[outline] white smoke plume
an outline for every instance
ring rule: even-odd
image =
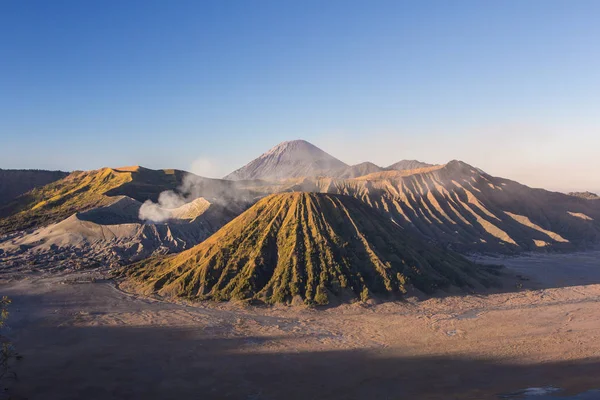
[[[155,223],[159,223],[167,221],[173,217],[173,210],[201,197],[212,203],[218,203],[241,212],[256,196],[252,194],[249,190],[239,188],[236,182],[224,180],[206,178],[191,174],[186,174],[182,180],[182,184],[178,187],[176,191],[170,190],[164,191],[160,194],[156,203],[150,200],[146,200],[140,208],[139,213],[140,220]]]
[[[139,213],[139,217],[141,220],[153,222],[157,223],[166,221],[172,217],[172,212],[171,210],[181,206],[187,202],[185,197],[170,190],[161,193],[158,198],[158,203],[155,203],[150,200],[145,201],[140,208]]]

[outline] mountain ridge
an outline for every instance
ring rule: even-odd
[[[26,193],[33,189],[43,186],[55,181],[63,178],[69,174],[68,172],[58,171],[31,169],[0,169],[0,207],[8,203],[17,197]]]
[[[398,171],[417,169],[425,168],[434,166],[434,164],[427,163],[416,160],[408,160],[404,159],[406,160],[401,160],[393,164],[389,165],[386,169],[391,170],[400,170]]]
[[[211,204],[201,197],[177,209],[165,210],[171,214],[169,220],[159,223],[148,223],[141,220],[138,216],[143,203],[126,196],[111,197],[112,202],[107,205],[76,213],[58,222],[36,229],[29,233],[23,231],[11,236],[8,240],[0,241],[0,264],[13,266],[19,269],[26,269],[33,263],[36,269],[51,270],[60,270],[66,268],[88,268],[100,265],[113,267],[141,260],[152,255],[178,252],[189,248],[201,242],[237,215],[235,210],[219,204]]]
[[[223,179],[240,181],[257,180],[282,180],[303,177],[311,178],[321,176],[343,179],[354,178],[374,173],[393,170],[400,171],[427,168],[435,165],[415,160],[401,160],[387,167],[382,167],[368,161],[353,165],[348,165],[314,145],[304,140],[293,140],[280,143],[259,156],[240,168],[227,175]]]
[[[352,165],[330,173],[331,176],[340,179],[350,179],[355,178],[373,173],[384,171],[385,169],[371,162],[366,161],[358,164]]]
[[[105,168],[89,171],[75,171],[63,178],[44,186],[36,188],[5,205],[0,207],[0,235],[8,233],[56,223],[76,213],[110,205],[116,196],[127,196],[141,202],[149,201],[156,202],[162,193],[167,192],[178,193],[187,184],[193,189],[195,197],[209,196],[211,201],[222,197],[226,200],[242,196],[240,192],[250,198],[254,195],[250,191],[239,189],[236,182],[200,177],[182,170],[172,169],[154,170],[138,166],[117,168]]]
[[[443,288],[458,287],[475,288],[493,285],[493,278],[486,269],[479,267],[457,254],[428,244],[406,233],[392,221],[356,199],[348,196],[317,193],[293,192],[267,196],[218,231],[204,242],[185,252],[169,257],[146,260],[121,270],[120,275],[126,279],[127,287],[146,294],[155,293],[165,296],[180,296],[195,299],[230,300],[259,300],[268,303],[292,302],[298,296],[307,304],[326,304],[335,297],[366,300],[372,295],[402,295],[412,291],[431,293]]]
[[[387,171],[349,180],[320,179],[305,183],[317,191],[350,195],[383,212],[408,229],[416,230],[423,236],[447,245],[461,252],[481,251],[506,253],[539,250],[560,250],[569,251],[585,249],[600,243],[600,203],[542,189],[534,189],[507,179],[494,177],[462,161],[454,160],[446,164],[417,170],[399,171]]]

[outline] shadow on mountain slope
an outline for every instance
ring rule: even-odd
[[[35,188],[40,187],[65,177],[69,173],[61,171],[33,170],[0,169],[0,207],[8,203],[17,197]]]

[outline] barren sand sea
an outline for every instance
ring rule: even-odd
[[[600,387],[600,287],[592,272],[599,268],[600,252],[568,256],[531,257],[532,262],[523,264],[524,258],[505,260],[508,265],[521,262],[519,272],[535,276],[530,282],[552,288],[484,295],[457,296],[373,305],[352,304],[322,309],[291,307],[248,307],[223,303],[175,304],[131,295],[116,288],[112,281],[89,282],[99,272],[88,272],[77,275],[26,275],[17,280],[2,280],[0,294],[11,296],[10,333],[23,359],[15,364],[18,381],[10,384],[9,394],[16,398],[39,399],[486,399],[498,399],[500,394],[532,387],[556,386],[564,389],[559,393],[564,396]],[[578,273],[593,277],[582,283],[562,280],[552,285],[542,268],[558,269],[566,260],[579,266]]]

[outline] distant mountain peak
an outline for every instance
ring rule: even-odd
[[[368,161],[364,161],[366,162],[363,162],[353,165],[353,167],[376,167],[381,169],[382,168],[378,166],[372,162]]]
[[[386,169],[402,171],[430,167],[435,165],[427,163],[416,160],[402,160],[387,167]]]
[[[299,140],[284,141],[273,147],[266,152],[261,155],[261,157],[269,155],[273,155],[284,154],[292,152],[310,152],[316,155],[322,153],[327,154],[316,146],[304,140],[298,139]]]
[[[226,176],[224,179],[235,180],[248,180],[257,179],[276,180],[301,177],[312,177],[320,175],[327,175],[329,171],[336,170],[347,167],[346,164],[310,143],[304,140],[294,140],[283,142],[270,149],[266,152],[243,167]]]
[[[274,149],[282,147],[297,146],[303,146],[316,147],[316,146],[309,142],[305,140],[301,139],[297,139],[293,140],[285,141],[281,142],[272,148],[271,150]]]
[[[372,173],[384,171],[384,169],[371,162],[367,161],[358,164],[342,168],[334,173],[331,173],[333,177],[341,179],[350,179],[368,175]]]

